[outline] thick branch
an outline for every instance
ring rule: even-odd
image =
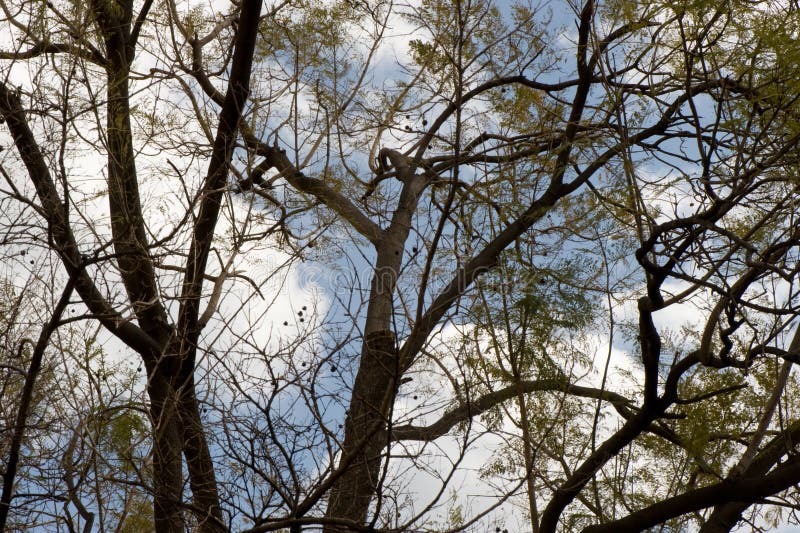
[[[242,4],[228,88],[219,117],[219,124],[213,147],[207,175],[200,195],[201,201],[187,262],[178,321],[178,328],[183,345],[181,349],[183,373],[186,378],[194,369],[194,356],[200,331],[199,308],[205,271],[221,204],[222,196],[237,135],[239,121],[249,93],[249,85],[262,0],[245,0]]]
[[[652,308],[648,297],[643,297],[638,300],[639,322],[639,333],[642,362],[644,367],[645,381],[644,385],[645,401],[646,405],[656,400],[658,387],[658,372],[661,349],[661,338],[653,322],[652,315]]]
[[[393,429],[390,438],[395,441],[408,440],[432,441],[446,434],[455,426],[483,413],[488,410],[506,401],[516,397],[520,393],[526,394],[534,392],[559,392],[576,396],[606,400],[612,404],[627,405],[631,403],[628,399],[616,393],[599,389],[570,384],[562,380],[551,379],[549,380],[540,380],[524,381],[487,394],[474,401],[465,404],[445,413],[440,419],[428,426],[400,426]]]
[[[34,185],[48,225],[48,236],[53,248],[59,255],[69,275],[76,276],[76,290],[90,310],[109,331],[145,357],[155,358],[160,352],[160,345],[149,335],[136,325],[126,320],[112,308],[98,290],[93,281],[83,269],[84,261],[79,251],[47,164],[24,115],[19,99],[5,84],[0,84],[0,115],[4,118],[21,158]]]
[[[785,430],[775,435],[750,463],[740,476],[744,478],[753,478],[762,476],[772,468],[781,458],[792,450],[792,444],[800,439],[800,421],[795,421]],[[715,533],[728,532],[741,519],[742,513],[754,502],[729,501],[717,506],[706,522],[700,529],[700,533]]]
[[[591,526],[584,529],[583,533],[620,532],[638,532],[688,513],[702,510],[717,504],[729,502],[742,502],[753,503],[764,497],[778,493],[796,484],[800,476],[800,457],[792,457],[769,474],[729,479],[667,499],[639,510],[622,519],[600,525]]]
[[[277,147],[270,146],[257,140],[251,133],[245,131],[245,139],[248,145],[256,148],[258,153],[266,158],[269,167],[278,170],[279,176],[284,178],[292,187],[301,192],[312,195],[350,224],[352,228],[365,237],[373,244],[377,245],[382,236],[381,227],[371,220],[354,204],[346,197],[336,191],[320,179],[309,177],[296,168],[284,151]]]
[[[489,271],[495,266],[500,253],[546,214],[548,209],[563,195],[560,190],[555,190],[551,188],[532,204],[520,217],[510,224],[480,252],[468,262],[434,300],[428,309],[417,321],[411,333],[406,340],[400,353],[402,369],[408,368],[434,328],[452,305],[472,284],[479,276]]]
[[[88,51],[77,46],[69,44],[55,43],[41,41],[34,44],[29,48],[23,51],[11,52],[0,51],[0,60],[10,60],[14,61],[19,60],[31,59],[42,55],[66,53],[71,55],[102,66],[106,63],[105,58],[100,55],[97,51],[91,50]]]
[[[150,253],[140,197],[132,130],[129,85],[130,68],[136,47],[130,42],[130,28],[132,16],[132,4],[123,2],[114,8],[108,3],[94,1],[92,6],[99,25],[103,32],[107,56],[107,112],[106,123],[109,206],[114,248],[116,252],[119,272],[132,306],[141,326],[164,347],[172,332],[165,309],[160,300],[152,258]]]
[[[775,437],[757,454],[757,450],[767,430],[791,369],[792,362],[786,359],[782,365],[772,393],[765,407],[758,426],[737,465],[731,470],[730,477],[750,477],[763,475],[785,454],[790,443],[797,442],[800,432],[800,423],[795,422]],[[708,533],[727,532],[740,520],[743,512],[751,504],[748,502],[729,502],[716,507],[706,522],[700,529],[700,533]],[[800,347],[800,327],[795,332],[789,348],[789,352],[796,353]]]

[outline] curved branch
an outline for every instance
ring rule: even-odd
[[[487,394],[472,402],[467,403],[445,413],[439,420],[428,426],[399,426],[392,429],[391,440],[395,441],[408,440],[431,441],[446,434],[456,425],[481,414],[494,407],[521,394],[536,392],[560,392],[575,396],[605,400],[617,406],[626,406],[631,404],[630,400],[616,393],[594,388],[570,384],[563,380],[555,379],[535,380],[524,381]]]
[[[50,43],[43,41],[39,41],[26,50],[17,52],[8,52],[0,51],[0,60],[18,60],[31,59],[42,55],[53,54],[67,53],[91,62],[101,66],[106,65],[106,60],[95,50],[88,51],[74,45],[59,43]]]
[[[794,456],[767,475],[755,474],[751,476],[735,479],[729,479],[664,500],[639,510],[624,518],[604,524],[592,526],[583,529],[583,533],[592,533],[611,532],[615,533],[643,531],[648,528],[665,522],[670,519],[692,512],[699,511],[718,504],[730,502],[741,502],[754,503],[765,497],[778,493],[797,483],[800,478],[800,457]]]
[[[250,131],[244,131],[243,135],[248,146],[255,148],[258,154],[266,159],[268,167],[278,170],[280,177],[284,178],[292,187],[299,191],[313,196],[348,222],[352,228],[365,237],[376,246],[382,238],[382,231],[379,225],[371,220],[354,204],[346,197],[336,191],[320,179],[309,177],[296,168],[284,151],[276,146],[271,146],[258,140]]]

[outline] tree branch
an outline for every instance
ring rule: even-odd
[[[77,276],[81,271],[77,271],[70,278],[53,310],[51,318],[43,327],[34,348],[28,370],[27,370],[9,448],[9,456],[3,476],[2,494],[0,498],[0,531],[4,531],[10,507],[19,458],[19,454],[22,444],[33,397],[34,387],[40,371],[45,351],[49,343],[50,337],[57,328],[60,322],[61,316],[69,303],[70,298],[75,287]],[[23,339],[19,347],[20,353],[28,339]]]
[[[444,414],[439,420],[428,426],[416,426],[406,425],[393,428],[391,434],[391,440],[396,441],[408,440],[431,441],[446,434],[455,426],[483,413],[492,408],[508,400],[515,398],[519,393],[528,394],[534,392],[559,392],[575,396],[605,400],[616,405],[629,405],[631,401],[616,393],[599,389],[570,384],[564,380],[554,379],[545,380],[530,380],[508,386],[502,389],[487,394],[474,401],[462,405]]]
[[[18,60],[31,59],[42,55],[53,54],[67,53],[101,66],[105,65],[106,61],[96,50],[87,51],[79,47],[70,44],[56,43],[51,43],[43,41],[35,42],[30,48],[23,51],[13,52],[8,52],[0,51],[0,60]]]
[[[276,146],[271,146],[258,140],[251,132],[245,131],[244,137],[248,146],[255,148],[258,154],[264,157],[268,163],[268,168],[275,168],[279,173],[279,177],[283,178],[293,187],[299,191],[313,196],[349,223],[353,229],[368,239],[373,245],[377,245],[382,237],[382,231],[379,225],[371,220],[354,204],[347,197],[337,192],[322,180],[307,176],[295,167],[284,151]]]
[[[4,84],[0,82],[0,114],[7,124],[15,145],[37,193],[48,227],[48,237],[70,276],[76,276],[76,290],[89,309],[108,330],[144,357],[149,357],[153,362],[158,357],[161,347],[154,339],[138,326],[126,320],[112,308],[96,287],[93,281],[83,269],[86,261],[82,258],[45,159],[26,120],[18,96]]]
[[[751,504],[765,497],[782,491],[797,483],[800,478],[800,457],[792,456],[787,462],[779,466],[769,474],[763,475],[757,474],[736,479],[729,479],[664,500],[639,510],[621,519],[599,525],[591,526],[583,529],[583,533],[611,533],[638,532],[684,514],[701,510],[721,503],[732,502],[746,502]]]
[[[188,256],[177,325],[182,344],[181,359],[182,374],[186,377],[193,371],[197,342],[202,324],[199,319],[199,308],[205,271],[217,221],[224,189],[237,135],[239,121],[247,100],[262,0],[243,0],[241,9],[228,88],[219,117],[219,123],[206,178],[200,193],[200,205]]]

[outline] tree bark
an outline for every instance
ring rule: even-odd
[[[151,377],[148,387],[153,438],[153,498],[155,526],[156,533],[183,533],[185,529],[182,513],[182,496],[183,492],[181,451],[183,445],[179,419],[176,409],[176,400],[173,389],[164,377],[147,368]]]
[[[167,356],[144,357],[149,376],[148,389],[153,437],[153,497],[155,528],[158,533],[180,533],[185,529],[182,511],[183,477],[181,454],[183,447],[183,436],[177,406],[178,398],[170,376],[174,371],[169,352],[171,329],[156,289],[154,267],[149,253],[139,193],[130,113],[129,74],[135,48],[130,41],[130,30],[132,22],[132,4],[128,2],[103,2],[98,0],[93,3],[94,15],[104,36],[107,58],[107,123],[106,128],[109,204],[109,209],[114,248],[117,255],[118,268],[130,302],[140,324],[162,347]]]
[[[395,334],[387,330],[368,333],[363,343],[361,364],[355,382],[349,411],[345,424],[345,434],[341,454],[340,466],[349,460],[349,466],[333,486],[329,498],[327,516],[333,518],[344,518],[360,524],[365,523],[372,498],[378,488],[382,450],[386,445],[384,430],[388,422],[390,408],[396,389],[398,366]],[[330,533],[348,531],[350,529],[334,525],[326,525],[324,531]]]
[[[192,381],[178,391],[178,409],[181,421],[183,449],[186,460],[196,517],[199,521],[198,530],[204,533],[221,533],[228,531],[223,518],[214,466],[203,427],[193,379]]]
[[[390,224],[383,232],[375,247],[377,254],[365,324],[361,360],[354,384],[346,422],[339,467],[343,474],[332,484],[326,516],[332,519],[343,519],[360,524],[365,523],[371,501],[379,489],[380,461],[381,453],[389,441],[385,434],[401,371],[396,336],[391,327],[394,314],[394,295],[406,240],[410,232],[412,216],[416,210],[420,196],[427,183],[427,178],[415,174],[406,157],[397,151],[385,149],[380,153],[389,160],[403,186]],[[333,525],[326,525],[324,532],[348,531]]]

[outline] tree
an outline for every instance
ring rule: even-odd
[[[35,280],[29,279],[19,292],[7,281],[2,282],[3,300],[2,349],[0,362],[4,377],[0,396],[3,400],[3,422],[2,448],[4,457],[8,458],[3,471],[3,487],[0,496],[0,529],[16,530],[13,520],[8,520],[12,491],[15,483],[19,483],[17,473],[22,458],[23,469],[37,463],[30,457],[22,457],[23,444],[30,444],[31,437],[39,436],[28,435],[28,442],[24,442],[26,429],[41,429],[50,425],[51,421],[42,408],[43,398],[52,387],[53,378],[51,368],[43,367],[44,354],[56,325],[68,301],[71,289],[65,291],[49,318],[44,319],[45,324],[36,341],[27,336],[33,325],[27,321],[26,316],[36,313],[26,305],[26,292],[30,292]],[[47,385],[43,386],[41,381],[46,381]],[[36,417],[40,420],[32,422]]]
[[[800,427],[790,399],[799,343],[788,338],[796,323],[798,88],[794,78],[799,56],[794,6],[746,2],[528,4],[426,0],[407,7],[384,1],[234,2],[221,13],[173,0],[0,3],[5,31],[0,111],[13,150],[3,152],[5,257],[18,268],[20,245],[62,266],[51,282],[78,294],[88,323],[102,325],[105,352],[144,367],[152,466],[141,453],[141,419],[104,389],[74,435],[91,435],[90,461],[134,477],[136,490],[77,471],[77,458],[66,462],[69,479],[93,480],[102,496],[91,505],[115,514],[114,527],[125,528],[125,515],[151,497],[155,531],[276,530],[320,526],[326,531],[431,527],[465,460],[484,440],[503,444],[482,470],[490,503],[454,501],[444,528],[465,529],[502,523],[505,504],[521,505],[533,531],[679,528],[691,522],[707,531],[729,530],[742,520],[762,521],[792,504],[800,473],[791,445]],[[430,498],[421,499],[403,485],[414,475],[439,480]],[[286,303],[280,294],[305,274],[314,292]],[[697,320],[670,328],[666,321],[689,309]],[[76,496],[67,505],[90,512]]]
[[[22,287],[10,280],[2,281],[4,295],[2,319],[3,343],[3,437],[0,443],[4,460],[2,496],[0,500],[0,528],[4,531],[24,531],[38,527],[91,531],[94,526],[103,529],[132,522],[133,510],[137,504],[151,506],[142,487],[149,476],[141,474],[148,469],[144,427],[146,419],[142,402],[134,387],[136,370],[130,369],[111,371],[107,356],[97,344],[97,327],[85,321],[76,321],[75,308],[69,309],[72,286],[69,282],[60,294],[52,294],[52,272],[44,276],[45,266],[29,259],[31,266],[27,276],[21,276]],[[76,515],[62,508],[61,501],[75,509]]]

